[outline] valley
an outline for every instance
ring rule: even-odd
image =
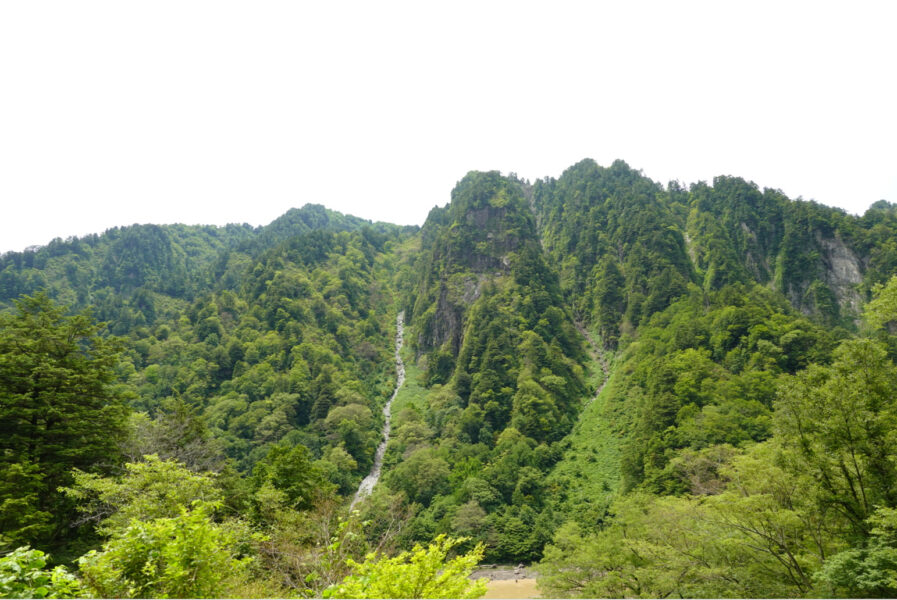
[[[555,177],[530,182],[494,171],[467,173],[420,227],[374,223],[312,205],[290,211],[266,226],[133,225],[0,257],[0,554],[11,556],[25,546],[47,552],[85,594],[97,596],[334,597],[351,593],[399,593],[393,584],[457,573],[440,583],[456,597],[486,593],[465,578],[475,564],[530,565],[539,576],[525,591],[551,597],[730,597],[879,596],[897,593],[890,575],[897,519],[897,440],[892,436],[897,384],[897,206],[882,200],[859,217],[725,175],[708,182],[659,184],[620,160],[605,168],[587,158]],[[171,546],[179,530],[206,544]],[[201,575],[183,565],[211,564]]]

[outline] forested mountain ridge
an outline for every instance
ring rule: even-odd
[[[72,555],[82,548],[120,542],[125,531],[97,518],[76,518],[107,494],[90,477],[127,487],[132,469],[182,469],[214,474],[202,496],[224,498],[194,519],[226,524],[235,514],[268,540],[244,541],[244,551],[277,592],[316,595],[346,572],[327,545],[344,534],[337,547],[358,558],[371,546],[394,551],[444,535],[468,537],[462,549],[482,542],[487,561],[542,560],[545,590],[555,596],[888,594],[885,579],[866,587],[849,579],[889,552],[897,445],[887,432],[897,411],[889,397],[896,343],[887,325],[897,314],[897,287],[878,288],[897,273],[897,208],[879,201],[861,217],[783,195],[731,176],[691,185],[659,185],[619,160],[605,168],[585,159],[556,178],[527,182],[495,172],[470,172],[456,184],[449,205],[434,208],[421,228],[371,223],[312,205],[290,211],[266,227],[133,226],[0,257],[0,300],[7,306],[3,334],[13,347],[18,321],[59,301],[76,309],[91,305],[123,348],[107,387],[132,415],[111,425],[121,438],[116,455],[79,476],[60,454],[38,451],[57,424],[37,420],[31,441],[7,450],[0,465],[18,487],[0,487],[0,544],[11,548],[26,542]],[[394,318],[405,312],[407,381],[393,405],[393,426],[381,482],[360,508],[362,520],[338,523],[379,442],[381,408],[392,390]],[[593,393],[606,375],[577,328],[589,329],[611,365],[611,377],[593,402]],[[844,388],[864,420],[838,425],[836,399]],[[23,362],[0,361],[0,381],[20,381]],[[39,415],[21,403],[3,407],[7,422]],[[836,466],[841,452],[853,453],[853,467]],[[10,306],[15,297],[38,293],[37,301]],[[41,482],[52,471],[52,486],[73,486],[63,494]],[[864,379],[844,383],[859,363]],[[177,513],[152,511],[153,518],[175,518]]]
[[[831,324],[847,325],[856,317],[872,286],[887,279],[897,257],[889,240],[895,225],[893,209],[887,203],[875,205],[861,218],[811,202],[790,200],[777,191],[758,187],[737,177],[716,177],[711,185],[701,181],[687,190],[674,181],[664,188],[618,161],[606,169],[587,159],[565,171],[560,178],[537,181],[534,186],[534,201],[547,251],[560,267],[562,285],[585,304],[577,307],[586,319],[593,320],[611,344],[618,333],[614,326],[636,327],[642,318],[669,304],[691,282],[710,292],[731,283],[757,282],[784,294],[795,309]]]
[[[235,289],[252,259],[290,238],[314,231],[358,231],[367,227],[379,233],[414,232],[416,228],[377,223],[331,211],[320,205],[308,204],[300,209],[292,209],[268,225],[261,227],[231,224],[223,227],[174,225],[136,225],[112,228],[105,232],[66,240],[56,238],[46,246],[31,248],[23,252],[8,252],[0,256],[0,305],[10,306],[12,299],[44,289],[53,298],[77,308],[91,305],[100,319],[113,322],[113,329],[123,334],[133,327],[154,323],[156,316],[155,302],[165,305],[173,301],[194,299],[198,294],[221,289]]]

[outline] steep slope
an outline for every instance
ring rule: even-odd
[[[348,493],[373,460],[381,406],[388,395],[390,377],[388,339],[393,335],[389,315],[394,313],[392,246],[417,230],[365,221],[308,204],[261,228],[231,225],[224,227],[133,225],[20,253],[9,253],[0,258],[0,307],[18,295],[42,289],[74,310],[90,302],[97,318],[108,321],[110,333],[126,336],[127,356],[118,373],[136,390],[131,405],[148,414],[137,421],[138,438],[128,453],[138,458],[143,450],[180,457],[196,468],[219,467],[225,457],[247,470],[277,443],[306,444],[343,493]]]
[[[700,181],[686,189],[674,182],[663,188],[619,160],[606,169],[586,159],[565,171],[558,179],[537,180],[532,189],[533,205],[551,263],[560,266],[560,283],[569,302],[587,323],[594,324],[606,346],[614,348],[621,333],[632,333],[639,323],[683,294],[691,282],[710,292],[731,283],[760,284],[783,294],[795,309],[824,323],[851,328],[873,284],[883,282],[897,258],[891,239],[897,232],[893,207],[887,203],[876,204],[862,219],[812,202],[790,200],[777,190],[759,190],[756,185],[736,177],[716,177],[711,185]]]
[[[642,320],[666,306],[685,291],[687,284],[696,280],[682,234],[681,203],[683,192],[677,189],[666,190],[620,161],[605,169],[590,160],[584,160],[565,171],[560,178],[537,181],[533,190],[534,208],[538,215],[545,246],[552,264],[559,265],[561,285],[571,304],[587,323],[594,323],[605,345],[615,348],[621,333],[632,333]]]
[[[867,260],[863,260],[866,233],[862,221],[841,211],[809,202],[790,200],[778,192],[767,189],[762,192],[754,185],[734,177],[716,177],[712,187],[702,183],[692,186],[689,196],[691,208],[687,226],[691,251],[705,289],[718,289],[727,283],[752,281],[769,286],[785,295],[793,307],[806,314],[815,316],[827,323],[848,325],[857,315],[869,286],[864,286]]]
[[[404,338],[404,313],[399,313],[396,320],[396,329],[397,327],[395,350],[396,384],[392,394],[382,409],[382,413],[384,420],[382,431],[382,439],[377,447],[370,473],[360,483],[350,505],[350,510],[360,501],[369,495],[378,482],[382,471],[383,462],[391,431],[391,422],[392,406],[405,381],[405,368],[401,355]]]
[[[389,344],[395,333],[392,326],[395,302],[388,275],[392,269],[389,250],[394,240],[370,232],[338,233],[315,231],[295,237],[261,255],[249,268],[238,291],[223,290],[195,299],[180,317],[134,332],[131,343],[132,381],[139,392],[134,404],[154,416],[170,411],[170,404],[185,403],[202,418],[228,457],[235,459],[242,468],[249,468],[275,444],[305,444],[316,458],[330,457],[325,467],[343,492],[347,494],[371,465],[378,438],[380,408],[388,397],[392,381]]]
[[[407,409],[396,415],[395,433],[386,458],[392,467],[385,479],[387,486],[421,508],[409,533],[414,540],[445,531],[464,534],[488,542],[491,558],[510,560],[536,556],[552,529],[551,518],[542,514],[545,501],[542,479],[558,455],[558,444],[569,431],[588,393],[582,365],[586,359],[581,340],[564,305],[557,278],[544,260],[534,221],[518,181],[490,172],[468,174],[454,189],[450,206],[432,211],[421,232],[421,252],[417,261],[417,279],[406,308],[411,330],[410,341],[417,363],[412,369],[429,388],[423,410]]]

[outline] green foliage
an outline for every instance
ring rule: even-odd
[[[868,521],[871,536],[859,547],[849,549],[832,556],[816,574],[814,579],[821,584],[822,589],[834,596],[849,597],[871,597],[890,598],[897,594],[897,512],[892,508],[882,508],[875,511]]]
[[[73,485],[61,490],[77,504],[77,509],[83,516],[84,520],[97,523],[99,532],[105,535],[112,535],[124,529],[134,520],[146,521],[158,518],[178,516],[182,508],[196,504],[208,507],[222,502],[222,492],[216,485],[212,476],[193,473],[175,461],[163,461],[154,455],[147,455],[142,462],[125,464],[125,472],[120,478],[104,477],[75,469]]]
[[[594,320],[600,335],[607,346],[613,348],[617,346],[619,340],[620,328],[626,308],[626,299],[624,295],[625,285],[625,280],[615,259],[611,256],[605,256],[598,265],[596,279],[594,285],[595,293],[595,316]]]
[[[357,463],[349,477],[358,477],[369,466],[376,444],[371,442],[379,425],[373,418],[324,421],[333,409],[338,417],[349,406],[360,406],[370,414],[391,387],[390,346],[392,332],[387,324],[395,319],[390,288],[382,282],[388,259],[362,234],[334,234],[317,231],[290,239],[263,253],[244,277],[241,291],[224,291],[195,300],[184,316],[140,341],[146,350],[134,357],[141,408],[166,420],[184,404],[200,418],[223,451],[245,471],[266,454],[270,445],[281,443],[292,446],[299,442],[311,449],[318,458],[341,443]],[[207,434],[186,432],[168,455],[182,459],[196,454],[197,442]],[[177,422],[190,422],[191,417],[178,417]],[[198,464],[211,465],[209,458]],[[384,248],[385,241],[373,239]]]
[[[353,572],[340,583],[325,590],[324,598],[480,598],[486,591],[485,580],[470,580],[469,576],[483,555],[483,546],[477,546],[468,553],[448,558],[449,552],[464,541],[439,535],[425,548],[417,544],[410,552],[403,552],[394,558],[381,557],[376,554],[369,554],[363,564],[348,560]]]
[[[726,284],[754,282],[772,285],[787,297],[795,309],[808,313],[829,324],[850,325],[850,319],[855,318],[860,300],[855,288],[864,279],[857,253],[865,251],[867,233],[856,219],[839,210],[800,200],[791,201],[778,191],[766,189],[761,192],[755,184],[733,177],[715,177],[712,187],[702,183],[691,186],[690,195],[692,208],[687,227],[691,240],[689,250],[704,281],[705,289],[718,289]]]
[[[147,413],[131,413],[128,425],[129,432],[123,448],[126,457],[133,462],[141,460],[146,454],[157,454],[162,460],[173,460],[183,463],[190,469],[196,472],[221,470],[224,460],[220,441],[213,438],[209,429],[195,407],[190,406],[182,400],[164,401],[154,420],[150,419]]]
[[[139,391],[133,404],[147,416],[134,418],[124,453],[133,460],[150,453],[178,460],[197,471],[221,469],[226,457],[235,459],[239,468],[247,472],[272,444],[300,442],[312,449],[313,458],[334,457],[333,447],[348,448],[356,465],[336,477],[345,492],[352,488],[370,465],[379,423],[374,418],[343,434],[320,427],[330,410],[357,403],[374,412],[391,385],[389,324],[395,313],[390,282],[391,244],[417,229],[365,222],[314,205],[291,211],[266,228],[229,227],[141,226],[116,229],[80,240],[56,241],[38,251],[0,257],[0,304],[37,284],[48,287],[48,296],[62,298],[83,307],[89,300],[114,333],[127,335],[127,355],[116,373]],[[6,508],[29,531],[51,528],[51,512],[36,510],[28,499],[41,494],[23,494]],[[37,467],[17,460],[17,471],[6,478],[20,487]]]
[[[610,381],[601,395],[583,409],[576,424],[568,437],[557,447],[562,456],[546,476],[543,485],[548,504],[556,514],[579,523],[595,523],[604,518],[609,504],[620,488],[621,482],[621,470],[620,453],[625,441],[625,433],[618,416],[612,419],[611,398],[615,383]]]
[[[606,345],[614,348],[620,331],[638,325],[641,320],[666,307],[670,301],[682,294],[693,276],[678,220],[663,199],[663,189],[621,161],[616,161],[609,168],[602,168],[590,160],[584,160],[565,171],[560,178],[537,181],[534,187],[534,205],[540,217],[542,237],[549,254],[556,264],[565,264],[565,291],[576,312],[597,325]]]
[[[828,367],[813,366],[794,377],[785,380],[780,390],[777,406],[777,422],[787,445],[793,449],[796,469],[819,480],[818,499],[823,508],[834,511],[850,523],[856,535],[867,536],[869,520],[876,507],[897,507],[897,496],[893,484],[897,476],[897,442],[893,435],[897,422],[897,409],[893,401],[893,391],[897,386],[897,368],[887,357],[884,348],[873,340],[847,340],[836,350],[834,363]]]
[[[643,483],[656,491],[682,491],[666,469],[675,451],[688,447],[696,449],[716,444],[742,445],[767,439],[772,435],[772,410],[776,377],[783,372],[792,372],[813,362],[827,359],[833,344],[830,333],[791,312],[781,298],[761,287],[734,285],[709,293],[693,289],[690,294],[655,316],[640,328],[639,342],[631,344],[621,356],[621,369],[629,375],[611,385],[606,417],[629,424],[621,461],[626,490]]]
[[[361,404],[353,403],[346,405],[332,408],[329,412],[324,423],[329,432],[328,438],[335,446],[348,452],[356,463],[356,469],[360,468],[364,470],[368,469],[372,463],[372,456],[379,441],[379,434],[374,427],[374,420],[370,408]]]
[[[418,365],[409,364],[409,385],[430,385],[426,400],[414,405],[414,410],[395,409],[394,443],[388,451],[385,481],[391,490],[403,493],[411,505],[421,509],[404,534],[413,541],[426,541],[441,533],[473,535],[474,542],[485,542],[490,560],[520,560],[537,555],[551,527],[550,519],[540,519],[545,497],[541,479],[558,455],[549,448],[568,434],[587,390],[584,377],[582,342],[566,310],[557,277],[545,259],[538,242],[533,215],[526,202],[526,190],[518,180],[491,172],[469,174],[454,189],[452,203],[445,212],[433,211],[422,233],[421,252],[415,261],[419,279],[412,296],[410,347],[422,356]],[[418,381],[412,376],[418,366],[423,372]],[[471,523],[481,525],[474,532]]]
[[[637,490],[618,499],[598,521],[581,518],[558,529],[540,565],[542,591],[553,596],[681,597],[785,597],[818,594],[841,596],[892,596],[894,588],[894,469],[892,389],[897,385],[897,370],[880,342],[867,339],[847,339],[833,352],[831,365],[813,364],[796,374],[780,373],[775,384],[775,427],[764,434],[772,439],[760,444],[706,445],[708,437],[682,423],[683,410],[669,411],[670,404],[680,397],[705,408],[719,401],[718,383],[736,375],[743,376],[758,367],[788,369],[797,351],[804,355],[799,364],[826,356],[825,343],[815,351],[800,338],[807,336],[806,323],[779,336],[781,354],[758,342],[757,333],[769,334],[789,321],[767,315],[760,329],[723,312],[714,316],[714,322],[745,328],[747,339],[769,358],[752,357],[742,364],[743,371],[722,372],[711,356],[726,356],[721,364],[731,370],[732,339],[711,328],[710,342],[730,348],[724,355],[686,351],[665,372],[663,363],[653,363],[641,399],[664,399],[650,414],[661,434],[650,441],[665,462],[650,464],[656,473]],[[641,340],[626,351],[639,352],[650,346],[668,356],[672,346],[659,340],[696,339],[694,332],[684,337],[671,317],[674,307],[651,320],[654,326],[666,322],[664,337],[645,337],[651,330],[643,327]],[[621,374],[638,381],[643,359]],[[675,445],[677,439],[691,442],[690,449]],[[610,394],[619,394],[618,384],[611,382]],[[717,429],[726,423],[703,421]],[[749,423],[742,422],[734,431],[743,431]]]
[[[178,516],[142,521],[133,520],[127,528],[117,533],[105,544],[100,552],[92,551],[78,561],[85,586],[99,597],[136,598],[204,598],[227,597],[246,574],[252,559],[242,554],[240,541],[234,531],[212,522],[203,506],[196,505],[191,509],[182,508]]]
[[[363,532],[368,523],[359,521],[356,514],[350,514],[348,518],[331,503],[321,503],[312,512],[302,513],[281,508],[270,522],[264,539],[256,543],[256,561],[253,566],[253,577],[268,580],[269,586],[280,593],[262,595],[313,597],[320,598],[324,589],[342,580],[349,572],[346,559],[360,559],[372,548]],[[386,519],[390,518],[389,510],[385,510],[381,516]],[[387,543],[386,538],[380,538],[381,543]]]
[[[0,598],[79,598],[85,595],[79,580],[62,566],[57,566],[52,569],[46,568],[50,557],[41,551],[24,546],[16,549],[0,559]]]
[[[432,449],[422,449],[413,453],[392,471],[390,475],[391,487],[405,492],[407,497],[413,501],[428,505],[436,495],[444,493],[448,490],[449,466],[445,460],[435,455]]]
[[[890,279],[884,286],[880,284],[873,289],[874,297],[866,306],[865,316],[868,324],[874,329],[880,328],[897,320],[897,276]]]
[[[89,521],[118,544],[131,526],[161,532],[197,499],[209,527],[236,528],[209,520],[245,513],[270,539],[248,543],[258,552],[252,570],[261,588],[223,586],[235,593],[316,594],[345,575],[345,558],[357,559],[374,546],[388,553],[445,535],[470,537],[455,550],[480,547],[489,561],[539,560],[545,548],[544,574],[553,595],[714,595],[889,594],[890,531],[884,521],[894,506],[893,387],[897,210],[878,202],[861,219],[729,176],[689,186],[659,185],[619,160],[605,169],[586,159],[556,178],[529,183],[495,172],[471,172],[453,189],[451,205],[432,210],[422,230],[366,222],[312,205],[290,211],[266,227],[132,226],[0,257],[0,311],[21,294],[47,290],[0,317],[0,545],[69,543],[62,557],[94,542],[92,529],[68,526]],[[396,400],[381,485],[361,509],[372,525],[340,523],[340,504],[369,470],[381,434],[383,405],[394,384],[392,327],[397,309],[407,315],[407,382]],[[605,361],[584,352],[582,326],[614,352],[613,373],[596,399]],[[46,298],[93,309],[120,341],[104,337],[85,315],[69,316]],[[849,341],[863,300],[873,295],[865,316],[874,340]],[[125,421],[124,398],[138,411]]]
[[[89,303],[95,305],[100,318],[109,321],[114,332],[123,334],[135,327],[153,325],[172,299],[188,300],[214,289],[234,289],[253,257],[296,236],[316,232],[358,232],[382,250],[383,243],[392,236],[414,233],[416,228],[377,223],[331,211],[322,206],[309,204],[300,209],[292,209],[265,227],[231,224],[223,227],[174,225],[136,225],[109,229],[101,235],[89,235],[82,238],[55,239],[46,246],[19,253],[13,252],[0,256],[0,304],[4,304],[24,294],[31,295],[46,287],[52,297],[83,308]]]
[[[302,510],[310,508],[314,502],[332,493],[332,487],[324,481],[324,475],[312,461],[310,453],[306,447],[299,445],[291,448],[284,445],[276,445],[271,447],[267,455],[255,465],[249,481],[250,490],[257,495],[256,502],[260,501],[258,495],[268,490],[281,495],[283,504],[293,510]]]
[[[394,233],[400,227],[384,223],[375,223],[349,215],[345,215],[316,204],[306,204],[300,209],[292,208],[263,228],[259,234],[259,243],[270,246],[299,235],[317,231],[349,231],[364,230],[368,238],[384,237],[388,234]]]
[[[574,310],[599,329],[605,343],[613,347],[621,325],[624,332],[680,296],[690,281],[710,292],[735,283],[771,285],[799,309],[829,324],[851,327],[862,299],[856,287],[867,289],[891,275],[897,260],[893,239],[897,224],[893,211],[873,211],[861,220],[812,202],[791,201],[776,190],[760,190],[755,184],[736,177],[715,177],[712,186],[700,181],[686,190],[673,182],[665,189],[619,161],[605,169],[586,159],[564,172],[560,178],[537,181],[533,189],[533,199],[546,249],[559,267],[564,289]],[[871,269],[864,273],[863,255],[869,259]]]
[[[714,475],[725,492],[696,497],[661,497],[640,493],[627,495],[612,506],[610,522],[594,534],[583,530],[578,524],[568,523],[559,529],[539,566],[541,590],[554,597],[788,597],[804,595],[814,589],[810,574],[821,565],[821,558],[840,549],[830,519],[818,512],[808,492],[812,487],[812,479],[790,473],[774,465],[775,446],[759,445],[747,453],[731,456]]]
[[[72,508],[56,488],[71,482],[71,468],[103,472],[113,468],[119,460],[119,445],[123,437],[126,412],[122,391],[114,386],[120,345],[117,340],[101,337],[88,312],[69,317],[43,293],[17,301],[15,313],[0,314],[0,470],[0,525],[3,542],[10,544],[58,542],[70,534],[68,526]]]

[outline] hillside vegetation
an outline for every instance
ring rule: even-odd
[[[423,586],[427,593],[482,594],[461,581],[474,561],[538,563],[542,593],[555,597],[893,596],[897,591],[897,366],[897,206],[878,201],[861,218],[729,176],[690,185],[656,183],[619,160],[605,168],[585,159],[554,178],[530,182],[495,172],[470,172],[457,183],[448,206],[434,208],[421,228],[367,222],[313,205],[291,210],[267,226],[134,225],[0,257],[0,553],[0,584],[27,596],[303,596],[390,593],[386,569],[410,569],[429,582],[456,563],[458,579]],[[347,508],[381,441],[382,408],[395,386],[395,316],[404,310],[406,381],[392,405],[392,425],[381,481],[353,513]]]

